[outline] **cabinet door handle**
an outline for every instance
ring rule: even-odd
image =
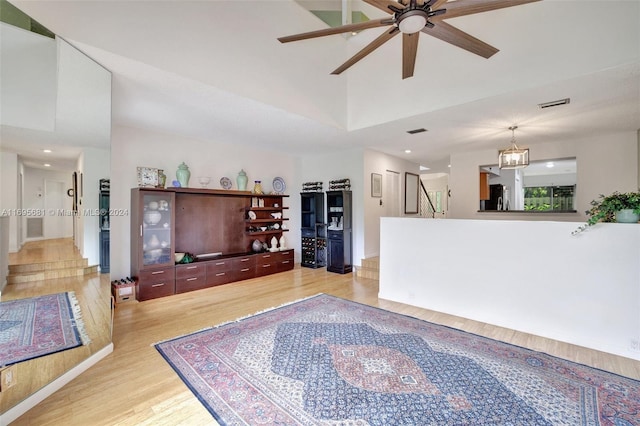
[[[221,273],[217,273],[216,276],[223,276],[227,274],[223,272]]]
[[[143,235],[143,227],[144,226],[140,225],[140,237],[144,236]]]
[[[194,281],[198,279],[197,277],[191,277],[193,278],[189,278],[185,281]]]
[[[157,284],[153,284],[152,287],[160,287],[165,285],[165,283],[161,283]]]
[[[187,269],[195,269],[199,266],[189,266],[187,267],[185,268]]]
[[[291,262],[288,260],[286,260],[281,263],[285,264]]]
[[[216,263],[216,265],[221,266],[219,265],[223,265],[226,263],[224,262],[220,262]]]
[[[241,269],[240,272],[246,272],[250,270],[249,268],[243,268],[245,269]]]
[[[153,270],[152,275],[162,274],[166,271],[154,271]]]
[[[269,254],[261,256],[264,258],[268,258],[272,256]]]
[[[239,260],[242,262],[250,261],[249,260],[249,258],[244,258]]]
[[[272,265],[268,264],[266,264],[261,267],[265,268],[269,267]]]

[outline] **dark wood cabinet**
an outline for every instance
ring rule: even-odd
[[[326,266],[326,225],[324,222],[324,192],[301,192],[301,199],[301,266],[313,268],[317,268]]]
[[[286,247],[286,241],[282,238],[288,218],[283,213],[289,208],[283,205],[284,195],[258,195],[243,191],[230,191],[183,188],[158,189],[152,188],[133,188],[131,195],[131,274],[137,279],[138,301],[146,300],[205,288],[293,269],[294,265],[294,251]],[[196,261],[188,264],[174,264],[174,252],[187,252],[196,256]],[[277,242],[275,250],[258,253],[251,252],[254,240],[272,247],[274,237]]]
[[[106,273],[110,272],[110,218],[109,214],[110,208],[110,179],[100,179],[99,184],[99,225],[100,229],[99,233],[100,247],[99,245],[100,267],[100,273]]]
[[[327,218],[328,222],[327,231],[327,271],[344,274],[352,271],[352,191],[340,190],[334,191],[327,191]]]

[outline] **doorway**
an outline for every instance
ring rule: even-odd
[[[71,216],[64,213],[68,211],[64,209],[65,183],[58,181],[45,180],[45,196],[44,204],[45,208],[44,225],[44,238],[49,239],[71,237],[72,220]]]

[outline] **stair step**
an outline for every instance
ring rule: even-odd
[[[373,269],[365,267],[361,267],[357,269],[357,276],[362,278],[375,279],[379,279],[379,270],[377,269]]]
[[[22,274],[23,273],[28,274],[38,272],[74,268],[84,268],[88,266],[88,261],[85,257],[81,259],[77,259],[53,261],[47,262],[9,265],[9,274],[12,275]]]
[[[379,269],[379,257],[374,257],[370,258],[366,258],[361,260],[361,263],[362,267],[372,269]]]

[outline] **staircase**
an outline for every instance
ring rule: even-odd
[[[366,258],[361,260],[361,267],[357,269],[356,276],[364,278],[374,279],[379,280],[379,257],[372,257],[370,258]]]
[[[52,279],[82,276],[99,272],[97,265],[89,266],[87,258],[82,258],[70,239],[58,239],[26,243],[20,251],[9,255],[9,267],[7,279],[7,284],[18,284]]]

